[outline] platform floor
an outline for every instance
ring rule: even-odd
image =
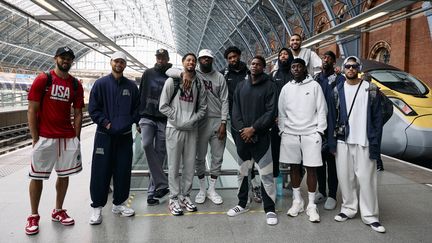
[[[54,206],[55,194],[55,174],[45,183],[40,206],[40,234],[28,237],[24,232],[26,218],[30,212],[27,171],[30,151],[29,147],[0,156],[0,242],[72,242],[76,243],[97,242],[225,242],[229,243],[234,242],[432,242],[432,171],[420,168],[383,156],[385,171],[378,174],[379,188],[380,221],[388,229],[386,234],[377,233],[361,222],[360,216],[343,223],[339,223],[333,220],[340,207],[340,195],[337,209],[332,211],[323,210],[323,205],[319,205],[321,224],[310,223],[304,213],[295,218],[287,217],[286,212],[291,203],[291,199],[288,194],[278,197],[277,206],[279,217],[279,224],[275,226],[267,226],[261,204],[252,203],[250,212],[233,218],[226,216],[226,211],[237,203],[236,190],[228,189],[219,191],[225,202],[218,206],[208,202],[198,206],[198,212],[179,217],[170,216],[166,202],[150,207],[146,203],[146,194],[142,191],[131,191],[129,202],[136,211],[136,216],[129,218],[116,216],[111,213],[111,203],[103,209],[103,223],[95,227],[88,224],[90,209],[89,183],[91,156],[94,131],[94,125],[83,129],[82,142],[84,168],[83,172],[71,178],[69,189],[64,206],[76,222],[74,226],[63,226],[50,220],[50,212]],[[303,197],[307,195],[303,185]],[[192,197],[198,192],[193,190]]]

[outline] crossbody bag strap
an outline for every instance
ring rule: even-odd
[[[352,103],[348,114],[347,121],[348,123],[349,119],[349,118],[351,114],[356,98],[359,90],[362,84],[363,80],[364,79],[362,79],[357,89]]]

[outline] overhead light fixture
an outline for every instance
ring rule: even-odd
[[[313,41],[304,45],[301,46],[305,48],[311,46],[322,41],[322,39],[317,39]]]
[[[51,11],[56,12],[59,10],[53,6],[49,3],[44,0],[35,0],[39,3],[50,10]]]
[[[389,13],[387,12],[380,12],[378,13],[373,15],[357,22],[348,26],[347,29],[350,29],[361,25],[375,19],[387,14]]]
[[[344,28],[343,28],[339,30],[332,33],[333,35],[337,35],[342,33],[350,29],[351,28],[346,27]]]
[[[87,35],[93,38],[97,38],[97,36],[86,28],[84,27],[78,27],[79,30],[83,32]]]

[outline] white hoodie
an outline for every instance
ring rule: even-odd
[[[327,128],[327,122],[326,118],[327,114],[327,106],[323,92],[318,82],[314,81],[309,74],[303,82],[297,83],[293,80],[287,83],[282,89],[279,97],[278,106],[278,126],[280,131],[286,133],[294,135],[307,135],[319,132],[323,134],[325,129]]]

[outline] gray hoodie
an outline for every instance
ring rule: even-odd
[[[179,130],[191,130],[197,127],[197,122],[205,116],[207,108],[206,90],[203,83],[196,75],[192,81],[192,88],[188,91],[184,91],[181,83],[181,86],[170,105],[169,104],[171,97],[174,92],[174,83],[173,78],[168,78],[166,81],[161,94],[159,108],[160,112],[168,117],[167,127],[173,127]],[[196,104],[198,101],[198,110],[195,111]],[[197,100],[199,94],[199,100]]]
[[[221,120],[227,120],[227,116],[229,108],[228,99],[228,90],[226,82],[224,77],[221,73],[214,70],[208,73],[203,73],[201,70],[197,69],[197,73],[203,82],[204,85],[207,92],[207,107],[208,105],[207,113],[207,117],[214,118],[221,118]]]

